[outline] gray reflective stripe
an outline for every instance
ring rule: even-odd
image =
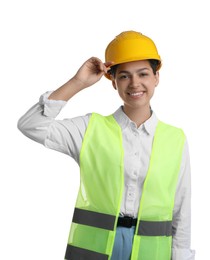
[[[92,226],[95,227],[110,230],[114,230],[114,226],[116,217],[115,216],[101,213],[90,211],[77,208],[76,207],[74,211],[73,220],[71,220],[75,223]]]
[[[163,221],[159,222],[149,221],[140,221],[138,231],[138,235],[147,236],[171,236],[172,234],[172,221]]]
[[[109,255],[106,255],[92,251],[84,249],[69,245],[67,245],[67,247],[65,257],[66,260],[108,260]]]

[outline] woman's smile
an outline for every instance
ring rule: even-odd
[[[143,96],[145,92],[146,91],[140,91],[138,92],[128,92],[127,94],[132,98],[137,99],[143,97]]]

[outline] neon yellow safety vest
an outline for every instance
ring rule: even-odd
[[[111,258],[116,231],[117,223],[121,205],[124,183],[124,155],[121,129],[112,115],[106,117],[93,113],[91,117],[86,131],[81,150],[80,157],[81,182],[74,213],[66,252],[65,259],[69,260],[107,260]],[[182,130],[165,124],[159,121],[155,133],[148,172],[144,183],[138,216],[138,220],[134,237],[131,260],[171,260],[172,235],[172,221],[175,195],[177,182],[181,161],[183,148],[185,140],[185,136]]]

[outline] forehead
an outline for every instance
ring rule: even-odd
[[[141,60],[137,61],[134,61],[120,64],[117,66],[117,70],[118,72],[121,71],[129,71],[142,69],[144,68],[151,69],[151,68],[150,64],[148,60]]]

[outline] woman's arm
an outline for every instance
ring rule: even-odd
[[[67,101],[76,94],[80,91],[94,84],[101,79],[101,78],[107,71],[109,67],[112,63],[110,62],[106,63],[102,63],[102,61],[95,57],[91,57],[93,58],[88,59],[80,68],[77,72],[74,77],[73,77],[49,96],[49,99],[58,100],[62,100]]]
[[[79,159],[79,152],[84,134],[89,120],[89,115],[72,119],[62,120],[54,120],[60,111],[65,105],[67,100],[83,89],[88,87],[100,80],[100,79],[107,70],[106,65],[101,62],[98,58],[89,58],[81,67],[72,79],[71,79],[62,86],[53,92],[41,96],[40,101],[27,111],[18,121],[18,128],[22,133],[33,140],[42,144],[49,148],[65,153],[73,157],[78,161]]]
[[[187,141],[184,147],[181,166],[179,176],[177,188],[174,208],[173,221],[173,241],[172,256],[172,260],[194,260],[195,255],[194,251],[190,249],[191,243],[191,178],[190,159],[188,146]]]

